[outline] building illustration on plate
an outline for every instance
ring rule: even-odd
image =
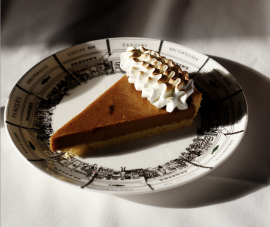
[[[53,152],[56,153],[54,157],[52,155],[51,157],[52,163],[53,165],[49,168],[53,169],[53,168],[69,176],[71,176],[80,180],[80,179],[89,180],[96,172],[98,168],[96,164],[91,165],[87,163],[81,161],[73,157],[65,157],[65,154],[61,153]]]
[[[108,60],[108,59],[101,58],[91,62],[78,65],[75,66],[70,69],[69,70],[72,75],[78,82],[83,83],[87,83],[87,81],[95,77],[101,76],[104,75],[111,75],[115,73],[113,65],[113,62]]]

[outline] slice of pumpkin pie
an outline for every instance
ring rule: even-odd
[[[168,131],[176,130],[182,127],[187,127],[191,125],[197,113],[201,103],[202,95],[195,87],[192,80],[188,79],[188,73],[184,71],[170,60],[160,56],[157,52],[152,51],[141,48],[129,48],[121,56],[121,67],[128,73],[117,82],[81,112],[53,134],[51,138],[50,146],[52,151],[60,150],[67,151],[79,156],[83,155],[93,148],[99,148],[154,135]]]

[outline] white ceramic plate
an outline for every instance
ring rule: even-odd
[[[30,69],[18,82],[14,87],[6,104],[5,115],[6,128],[13,144],[29,163],[53,177],[85,189],[118,194],[138,194],[164,190],[185,184],[206,174],[225,160],[235,149],[241,140],[247,125],[247,104],[241,88],[232,75],[225,69],[211,58],[181,45],[165,41],[141,38],[111,38],[84,43],[64,50],[49,57]],[[51,152],[49,148],[49,140],[52,133],[81,111],[125,74],[120,68],[119,56],[127,47],[132,46],[138,47],[140,45],[156,51],[180,65],[182,69],[188,71],[198,90],[203,93],[202,106],[193,126],[175,131],[114,146],[107,148],[96,150],[94,154],[84,158],[68,157],[62,152]]]

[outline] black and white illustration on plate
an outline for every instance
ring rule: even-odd
[[[81,186],[81,188],[88,187],[95,181],[107,181],[108,188],[125,188],[125,182],[140,182],[145,185],[151,190],[155,190],[150,183],[151,179],[156,179],[162,182],[185,173],[192,167],[211,169],[211,166],[204,166],[199,163],[206,155],[210,155],[214,156],[220,148],[219,139],[222,136],[230,137],[237,133],[241,133],[244,131],[232,132],[229,131],[224,127],[233,122],[228,120],[228,113],[234,105],[224,105],[224,102],[218,96],[216,90],[221,87],[217,82],[204,80],[205,75],[199,70],[197,74],[192,76],[195,82],[197,89],[204,95],[198,115],[201,119],[201,126],[197,128],[197,136],[189,146],[179,150],[179,156],[161,165],[146,168],[128,169],[124,166],[117,169],[98,165],[94,163],[86,163],[69,154],[60,152],[52,152],[50,149],[50,138],[53,133],[52,124],[52,116],[55,109],[64,96],[70,96],[69,92],[86,83],[93,78],[100,76],[108,76],[118,73],[125,74],[120,67],[120,58],[110,58],[110,51],[104,58],[89,57],[82,60],[73,61],[73,62],[68,70],[63,67],[55,55],[53,56],[64,71],[56,83],[52,83],[53,78],[49,75],[42,79],[41,84],[45,86],[51,82],[52,86],[47,87],[46,97],[42,97],[33,92],[29,92],[19,86],[15,89],[20,89],[28,95],[27,97],[34,97],[34,102],[35,107],[29,108],[29,105],[24,107],[29,109],[29,116],[32,122],[31,128],[16,124],[7,121],[9,126],[18,128],[18,140],[25,137],[26,131],[30,135],[28,139],[23,139],[25,149],[31,150],[34,158],[27,159],[38,167],[56,177]],[[35,155],[37,150],[42,156]],[[228,96],[226,100],[230,100],[233,96]]]

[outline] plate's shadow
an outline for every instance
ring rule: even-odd
[[[172,189],[155,193],[139,195],[119,196],[118,197],[135,202],[147,205],[163,207],[182,208],[188,208],[205,206],[235,200],[269,185],[270,183],[270,152],[269,154],[270,140],[269,136],[270,120],[269,116],[270,108],[270,97],[269,93],[270,89],[270,79],[258,72],[248,67],[226,59],[211,56],[223,66],[236,78],[243,90],[247,100],[248,108],[248,124],[244,138],[234,153],[224,163],[204,177],[182,186]]]

